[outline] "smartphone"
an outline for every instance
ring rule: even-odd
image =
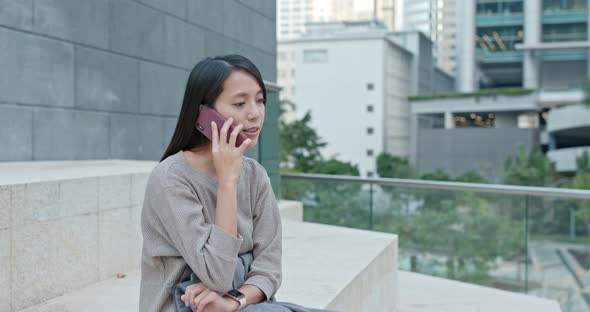
[[[213,120],[216,124],[219,132],[221,128],[226,121],[224,117],[215,110],[205,105],[200,105],[198,116],[197,120],[195,124],[196,129],[204,135],[210,140],[212,139],[212,130],[211,123]],[[240,131],[236,139],[236,147],[239,147],[247,138],[245,134]],[[230,135],[233,132],[234,126],[230,125],[228,132],[227,138],[227,142],[229,143]]]

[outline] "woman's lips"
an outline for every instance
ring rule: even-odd
[[[241,131],[248,137],[250,138],[254,138],[259,135],[260,129],[261,128],[256,128],[255,130],[245,130]]]

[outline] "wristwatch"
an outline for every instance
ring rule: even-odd
[[[238,311],[239,310],[245,305],[246,305],[246,296],[241,292],[237,290],[233,289],[229,291],[223,296],[225,296],[239,303]]]

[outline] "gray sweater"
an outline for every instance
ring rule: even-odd
[[[224,293],[231,289],[234,270],[239,254],[252,251],[254,259],[244,284],[252,284],[261,289],[268,299],[275,294],[281,283],[282,230],[278,206],[265,169],[253,159],[243,157],[242,167],[237,188],[237,238],[225,231],[214,223],[217,187],[217,179],[192,167],[184,157],[183,152],[177,152],[155,166],[148,180],[141,218],[143,241],[141,272],[140,301],[140,312],[163,311],[174,311],[169,289],[178,282],[187,263],[192,270],[207,287],[219,293]]]

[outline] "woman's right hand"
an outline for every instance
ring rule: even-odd
[[[236,140],[239,133],[244,126],[241,124],[235,127],[233,131],[229,133],[229,128],[233,122],[233,118],[229,118],[223,125],[220,131],[216,131],[218,126],[215,122],[212,122],[212,150],[213,160],[216,172],[218,183],[237,183],[241,171],[242,157],[251,140],[247,139],[238,147],[236,147]],[[229,134],[229,143],[227,138]]]
[[[196,283],[187,287],[184,295],[181,296],[181,300],[183,300],[186,306],[190,306],[197,309],[200,312],[232,312],[238,310],[239,304],[231,299],[220,296],[215,292],[206,287],[203,283]]]

